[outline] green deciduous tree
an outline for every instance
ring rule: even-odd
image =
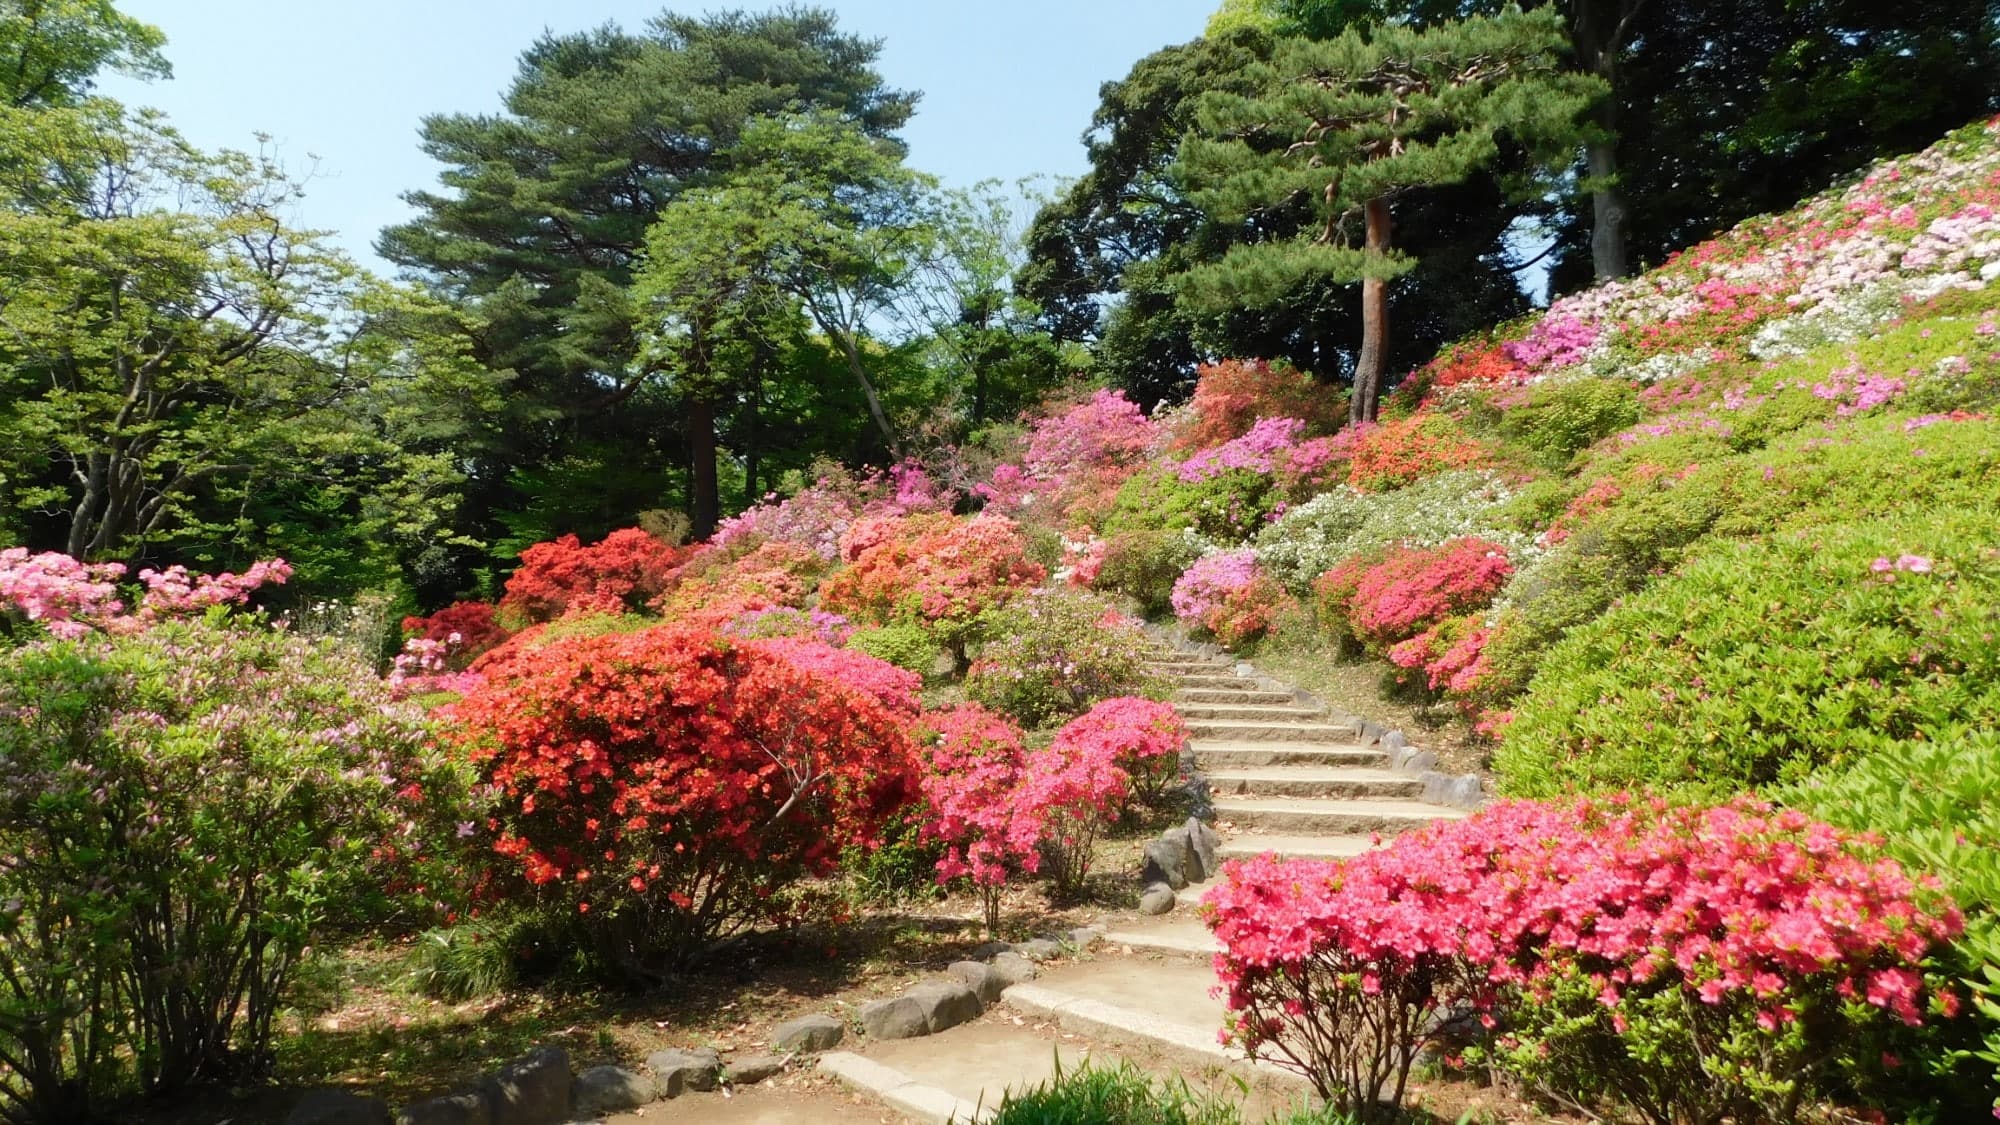
[[[1391,241],[1392,203],[1418,189],[1458,183],[1500,156],[1502,141],[1547,152],[1553,162],[1577,136],[1575,122],[1602,85],[1564,67],[1566,40],[1556,12],[1477,17],[1426,30],[1388,24],[1326,40],[1282,39],[1268,62],[1252,71],[1260,90],[1255,94],[1212,93],[1200,103],[1200,132],[1181,147],[1181,171],[1197,189],[1195,199],[1220,218],[1255,231],[1266,215],[1306,207],[1312,219],[1304,231],[1239,244],[1217,263],[1190,270],[1179,280],[1182,297],[1199,308],[1266,304],[1320,278],[1362,285],[1363,335],[1354,374],[1353,419],[1373,420],[1389,339],[1387,282],[1414,264]],[[1363,244],[1354,246],[1350,223],[1361,218]]]
[[[88,95],[96,73],[105,68],[140,78],[167,77],[171,70],[159,51],[166,39],[157,28],[120,13],[108,0],[0,0],[0,103],[17,109],[74,105]]]
[[[46,155],[32,166],[94,172],[66,178],[57,190],[15,194],[0,206],[0,495],[33,537],[80,557],[139,557],[164,543],[192,551],[268,546],[267,527],[251,516],[277,495],[312,496],[386,543],[392,529],[421,540],[451,511],[458,475],[452,456],[480,407],[493,408],[493,379],[450,343],[424,330],[446,314],[366,276],[314,234],[293,229],[281,218],[300,186],[260,156],[197,151],[153,115],[125,116],[107,102],[72,110],[9,111],[9,144]]]

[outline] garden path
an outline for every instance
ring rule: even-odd
[[[1085,1054],[1103,1060],[1127,1060],[1150,1072],[1185,1080],[1196,1089],[1236,1089],[1233,1079],[1243,1079],[1247,1120],[1306,1096],[1300,1078],[1218,1044],[1223,1004],[1210,993],[1215,981],[1209,958],[1218,946],[1194,912],[1205,887],[1195,883],[1177,893],[1177,909],[1163,917],[1123,916],[1101,940],[1064,963],[1046,965],[1038,979],[1009,988],[981,1019],[927,1037],[861,1046],[822,1057],[821,1069],[914,1121],[984,1120],[1007,1090],[1032,1086]],[[1210,786],[1221,859],[1275,852],[1288,857],[1354,856],[1401,831],[1466,812],[1423,802],[1421,781],[1390,769],[1386,752],[1364,744],[1358,729],[1244,674],[1229,660],[1161,648],[1152,653],[1152,666],[1176,682],[1175,705],[1190,726],[1192,758]]]

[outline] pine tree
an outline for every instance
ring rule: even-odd
[[[1182,301],[1206,309],[1267,305],[1312,279],[1362,285],[1363,342],[1354,373],[1353,421],[1374,420],[1389,339],[1387,283],[1416,264],[1392,243],[1393,204],[1411,191],[1458,183],[1497,158],[1503,138],[1541,157],[1539,168],[1565,167],[1574,159],[1579,117],[1605,89],[1600,80],[1565,69],[1567,45],[1560,13],[1547,7],[1528,14],[1517,10],[1419,29],[1395,23],[1354,29],[1328,40],[1286,39],[1254,73],[1256,94],[1215,93],[1203,98],[1196,131],[1182,146],[1179,169],[1197,201],[1218,220],[1241,225],[1250,237],[1218,262],[1183,273],[1177,284]],[[1259,226],[1292,231],[1302,209],[1312,217],[1299,236],[1256,239]],[[1353,246],[1350,223],[1360,217],[1364,242]]]

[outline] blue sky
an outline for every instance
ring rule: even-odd
[[[662,6],[635,0],[532,3],[516,0],[121,0],[120,9],[164,29],[175,78],[146,85],[111,77],[101,90],[124,101],[161,108],[197,145],[254,148],[256,133],[268,133],[287,168],[317,168],[297,220],[337,232],[340,244],[369,266],[385,268],[369,249],[377,230],[408,215],[399,193],[433,185],[438,167],[417,148],[419,120],[427,113],[494,111],[519,54],[544,28],[573,31],[612,20],[635,30]],[[1010,181],[1037,174],[1076,175],[1085,169],[1079,137],[1096,105],[1099,84],[1123,76],[1134,61],[1159,47],[1195,38],[1220,0],[1025,0],[967,3],[958,0],[819,0],[839,13],[843,29],[886,40],[878,67],[892,86],[924,92],[917,116],[905,132],[914,165],[961,187],[989,177]],[[772,6],[752,1],[668,5],[684,12]]]

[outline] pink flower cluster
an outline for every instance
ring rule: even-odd
[[[1532,372],[1560,369],[1582,361],[1600,336],[1600,329],[1577,316],[1551,315],[1537,321],[1524,339],[1503,345],[1502,350],[1509,360]]]
[[[1568,804],[1508,802],[1400,837],[1386,848],[1346,861],[1281,861],[1269,856],[1224,865],[1222,883],[1204,899],[1204,914],[1225,949],[1215,960],[1239,1041],[1299,1054],[1298,1040],[1321,1016],[1298,998],[1359,992],[1394,1010],[1410,1005],[1427,1012],[1464,1003],[1485,1010],[1548,999],[1559,981],[1585,981],[1617,1034],[1624,1033],[1628,998],[1676,991],[1709,1008],[1726,1008],[1768,1031],[1797,1020],[1805,1006],[1835,997],[1860,1000],[1913,1025],[1924,1019],[1923,957],[1962,931],[1962,918],[1932,880],[1918,883],[1893,861],[1874,858],[1867,843],[1793,812],[1746,800],[1716,807],[1685,807],[1623,796]],[[1954,1011],[1957,999],[1947,991],[1933,998],[1939,1011]]]
[[[1504,546],[1476,538],[1462,538],[1431,548],[1394,550],[1381,561],[1351,560],[1322,576],[1321,593],[1345,601],[1337,608],[1360,639],[1383,647],[1411,637],[1453,616],[1489,605],[1514,572]]]
[[[54,635],[73,638],[91,630],[89,622],[113,618],[124,609],[116,583],[127,571],[121,563],[86,564],[60,552],[32,553],[21,547],[0,550],[0,610],[15,613],[32,622],[39,622]]]
[[[882,703],[890,713],[914,719],[921,711],[922,676],[857,650],[837,648],[812,638],[781,636],[743,642],[743,647],[768,652],[799,669],[872,697]]]
[[[1489,670],[1484,650],[1491,637],[1491,629],[1468,619],[1455,619],[1426,630],[1409,639],[1390,646],[1386,656],[1392,664],[1402,668],[1423,671],[1427,686],[1434,691],[1446,691],[1462,696],[1476,690]]]
[[[976,704],[963,704],[925,716],[935,734],[920,785],[928,807],[922,837],[947,845],[936,867],[939,882],[967,876],[986,898],[989,926],[997,921],[997,894],[1012,872],[1035,873],[1048,863],[1058,883],[1073,884],[1087,872],[1091,847],[1103,825],[1118,818],[1132,791],[1133,767],[1153,776],[1158,760],[1175,761],[1187,730],[1170,708],[1147,700],[1122,698],[1104,701],[1060,730],[1050,746],[1030,752],[1018,727]]]
[[[0,550],[0,614],[11,613],[41,624],[57,637],[74,638],[94,630],[131,631],[166,617],[197,615],[214,606],[243,604],[254,591],[267,584],[284,584],[294,572],[281,558],[254,563],[244,574],[197,575],[176,564],[163,571],[144,569],[137,575],[144,587],[136,613],[127,616],[117,583],[126,573],[126,566],[116,563],[86,564],[58,552],[34,553],[19,547]]]
[[[1906,382],[1901,379],[1868,372],[1858,361],[1831,372],[1827,380],[1812,386],[1812,393],[1818,398],[1836,403],[1836,414],[1843,417],[1867,411],[1891,402],[1906,390]]]
[[[1223,444],[1196,452],[1181,463],[1175,473],[1182,482],[1193,483],[1211,479],[1235,469],[1284,478],[1288,486],[1313,481],[1329,466],[1344,458],[1343,444],[1332,438],[1303,438],[1308,423],[1296,418],[1259,418],[1245,434]]]
[[[458,669],[465,643],[462,634],[453,633],[442,639],[413,637],[406,640],[403,649],[394,659],[386,680],[393,697],[400,700],[420,695],[449,693],[464,696],[486,683],[486,675]]]
[[[1080,401],[1053,408],[1032,422],[1020,464],[1001,463],[972,491],[994,512],[1012,515],[1043,511],[1057,526],[1087,518],[1109,506],[1118,488],[1164,439],[1159,427],[1119,391],[1100,390]]]
[[[227,572],[212,576],[191,574],[184,566],[172,565],[165,571],[141,570],[138,577],[147,588],[140,604],[141,617],[197,615],[213,605],[241,605],[256,590],[266,584],[282,585],[293,575],[293,568],[282,559],[255,562],[242,576]]]
[[[1150,800],[1160,795],[1178,775],[1179,754],[1189,739],[1189,728],[1174,707],[1166,703],[1128,696],[1105,699],[1062,727],[1052,743],[1053,751],[1074,758],[1106,758],[1131,778],[1136,796]]]
[[[1175,583],[1169,599],[1179,621],[1206,631],[1231,649],[1267,633],[1276,625],[1279,615],[1293,602],[1280,583],[1264,573],[1253,551],[1248,548],[1205,555],[1189,567]]]

